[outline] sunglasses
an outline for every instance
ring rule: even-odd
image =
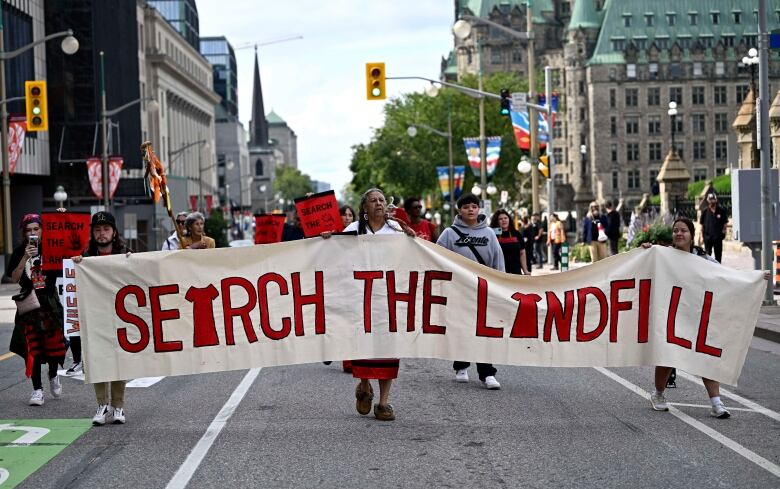
[[[186,220],[176,220],[177,224],[181,225],[185,225],[186,224]]]
[[[412,208],[416,209],[420,209],[424,206],[420,205],[415,205],[413,206],[412,207]]]

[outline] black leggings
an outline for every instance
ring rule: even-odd
[[[82,359],[82,355],[81,340],[80,336],[73,336],[69,338],[70,348],[72,353],[74,365],[76,363],[80,363]]]
[[[42,382],[41,378],[42,370],[42,364],[37,361],[37,358],[33,363],[32,378],[33,388],[36,390],[42,390]],[[50,380],[57,376],[58,372],[58,365],[57,361],[52,361],[48,362],[49,370],[48,374]]]

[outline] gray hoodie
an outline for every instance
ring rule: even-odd
[[[449,227],[444,230],[437,241],[438,244],[473,261],[478,261],[468,245],[472,244],[482,258],[485,265],[505,273],[504,257],[494,230],[487,226],[487,220],[485,215],[479,215],[477,222],[473,227],[467,226],[460,217],[456,215],[454,225],[464,237],[460,236],[456,231]]]

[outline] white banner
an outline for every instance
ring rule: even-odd
[[[77,266],[78,301],[88,382],[197,373],[357,358],[434,358],[518,365],[564,367],[666,365],[730,384],[737,382],[755,326],[765,285],[762,272],[734,270],[673,249],[658,247],[624,253],[567,273],[536,277],[504,274],[477,264],[432,243],[400,236],[338,236],[243,248],[157,252],[87,258]]]

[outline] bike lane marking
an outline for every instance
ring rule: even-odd
[[[14,487],[30,476],[77,439],[91,427],[91,419],[37,419],[33,420],[15,419],[0,420],[0,486],[4,489]]]

